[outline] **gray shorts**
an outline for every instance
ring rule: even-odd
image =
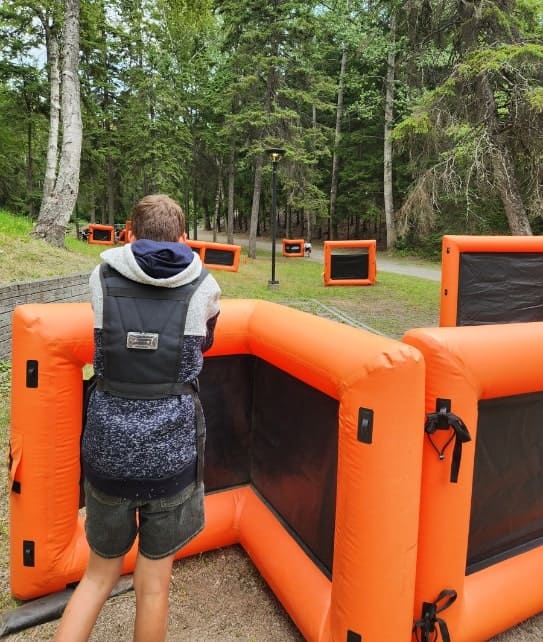
[[[129,551],[139,532],[139,552],[144,556],[151,559],[161,559],[174,553],[191,540],[204,527],[203,484],[197,486],[195,482],[171,497],[149,500],[126,499],[105,494],[95,488],[85,479],[86,517],[85,528],[87,540],[91,549],[98,555],[105,558],[114,558],[122,556]]]

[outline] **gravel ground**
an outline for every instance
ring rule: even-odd
[[[233,546],[177,561],[174,565],[170,595],[170,616],[167,642],[303,642],[303,638],[240,546]],[[135,600],[133,591],[128,591],[110,599],[104,607],[89,642],[132,642],[132,628],[135,610]],[[487,642],[543,642],[543,615],[539,615]],[[58,622],[53,621],[1,638],[7,642],[51,642]],[[480,639],[471,642],[485,642]]]
[[[167,642],[298,642],[304,640],[240,546],[233,546],[175,562],[170,595],[170,619]],[[131,642],[135,605],[134,591],[129,591],[108,600],[101,614],[89,642]],[[4,637],[5,642],[48,642],[52,640],[58,622],[51,622]]]

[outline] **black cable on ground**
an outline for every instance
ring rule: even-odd
[[[18,607],[0,612],[0,638],[10,634],[60,618],[74,589],[72,588],[29,601]],[[132,590],[133,586],[133,579],[131,574],[122,577],[112,590],[110,598]]]

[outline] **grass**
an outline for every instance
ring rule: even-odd
[[[75,232],[66,238],[67,249],[55,248],[47,245],[41,240],[30,238],[33,222],[26,216],[14,216],[0,209],[0,284],[37,279],[47,277],[88,272],[99,260],[100,247],[89,245],[75,238]]]
[[[322,275],[323,267],[319,262],[302,258],[276,256],[276,277],[280,282],[278,289],[270,289],[267,284],[271,276],[270,252],[258,250],[255,260],[242,256],[238,272],[213,271],[225,298],[245,298],[266,299],[320,314],[331,315],[342,322],[351,321],[399,339],[408,328],[437,325],[440,287],[438,282],[388,273],[378,273],[376,285],[367,287],[353,286],[324,287]],[[29,238],[33,223],[26,217],[12,215],[0,210],[0,284],[46,277],[89,272],[100,260],[99,256],[104,248],[76,240],[73,230],[66,240],[67,249],[52,248],[40,240]],[[10,596],[8,573],[8,487],[6,466],[0,466],[0,611],[14,606],[18,603]],[[10,391],[10,361],[0,361],[0,451],[6,452],[8,448]]]

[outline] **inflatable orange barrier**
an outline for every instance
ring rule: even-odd
[[[459,236],[449,235],[442,238],[442,266],[440,312],[440,326],[493,324],[519,322],[543,321],[543,236]]]
[[[124,244],[128,242],[128,233],[131,229],[132,225],[131,220],[127,220],[126,219],[124,228],[120,231],[118,237],[117,242],[120,244]]]
[[[374,285],[376,276],[376,240],[354,240],[350,241],[324,241],[324,285]]]
[[[87,240],[89,244],[110,245],[114,245],[115,241],[115,236],[114,227],[109,225],[95,224],[89,224],[88,229],[89,234]]]
[[[214,346],[206,357],[201,379],[201,394],[207,421],[206,480],[206,528],[178,554],[184,556],[240,542],[308,642],[406,642],[411,636],[417,542],[422,441],[424,366],[420,353],[409,345],[266,301],[224,300]],[[92,359],[92,316],[89,304],[27,304],[16,308],[13,318],[13,360],[11,425],[10,560],[11,589],[16,598],[27,599],[57,591],[80,578],[89,552],[83,532],[84,511],[79,511],[79,448],[82,406],[82,367]],[[124,573],[134,568],[134,549],[126,558]]]
[[[229,271],[238,271],[241,251],[241,246],[236,245],[187,239],[186,243],[193,249],[193,251],[198,253],[202,261],[207,268]]]
[[[543,610],[541,579],[543,572],[543,483],[541,426],[543,419],[543,323],[531,323],[410,330],[402,340],[422,352],[426,365],[426,404],[427,418],[423,457],[421,504],[414,620],[419,623],[417,640],[435,639],[421,637],[426,612],[428,624],[438,629],[437,617],[447,626],[452,642],[484,641]]]
[[[282,239],[282,252],[283,256],[292,257],[305,257],[305,243],[304,239]]]

